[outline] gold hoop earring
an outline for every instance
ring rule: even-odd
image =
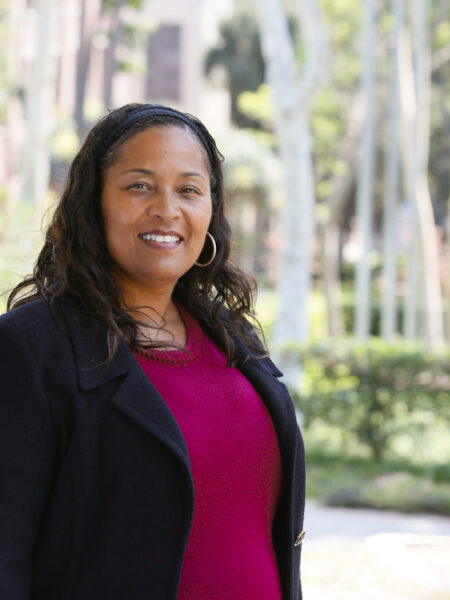
[[[207,232],[207,237],[208,235],[211,242],[213,250],[213,253],[210,259],[205,263],[201,264],[197,262],[193,263],[197,266],[200,267],[206,267],[210,265],[214,260],[216,256],[217,249],[216,242],[214,238],[210,232]]]

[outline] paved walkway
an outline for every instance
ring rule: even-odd
[[[331,508],[308,504],[305,517],[305,529],[307,533],[303,545],[302,572],[304,600],[396,600],[450,600],[450,518],[431,515],[408,515],[391,512],[357,509]]]

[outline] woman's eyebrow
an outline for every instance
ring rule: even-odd
[[[186,177],[198,177],[203,179],[206,181],[205,177],[199,172],[191,171],[187,171],[189,172],[185,172],[181,173],[181,176]]]
[[[153,170],[145,168],[132,168],[134,169],[129,169],[122,172],[122,174],[133,173],[139,173],[147,175],[153,175],[157,174]],[[183,177],[198,177],[206,181],[206,179],[200,172],[192,171],[182,172],[181,175]]]
[[[135,168],[127,170],[126,170],[121,173],[123,174],[135,172],[148,175],[154,175],[155,173],[153,170],[144,168]]]

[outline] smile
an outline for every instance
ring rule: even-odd
[[[159,243],[176,243],[181,241],[181,237],[174,235],[170,235],[150,234],[143,234],[139,236],[146,241],[151,241]]]

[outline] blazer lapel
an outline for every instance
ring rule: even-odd
[[[138,425],[155,437],[172,450],[175,455],[179,458],[190,475],[190,462],[187,448],[181,431],[172,413],[156,389],[145,374],[124,342],[125,348],[121,354],[128,354],[131,363],[129,373],[124,379],[122,385],[110,399],[116,408],[127,416]]]
[[[284,592],[287,599],[292,597],[298,581],[298,573],[293,572],[292,568],[296,539],[303,526],[304,494],[304,453],[293,406],[286,387],[283,383],[277,380],[282,374],[269,358],[259,359],[251,357],[241,341],[237,341],[236,346],[240,352],[247,351],[240,356],[248,357],[239,368],[253,385],[266,405],[273,420],[277,432],[283,467],[284,490],[276,520],[278,527],[274,528],[274,544],[279,562],[279,566],[285,585]]]
[[[120,378],[116,389],[110,400],[115,407],[140,427],[169,447],[182,462],[186,470],[190,472],[189,456],[185,442],[179,427],[170,410],[156,389],[143,372],[125,341],[121,339],[117,350],[111,361],[106,360],[108,356],[107,339],[105,329],[98,321],[86,317],[71,305],[65,304],[62,309],[63,315],[72,341],[76,362],[80,388],[85,391],[96,389]]]

